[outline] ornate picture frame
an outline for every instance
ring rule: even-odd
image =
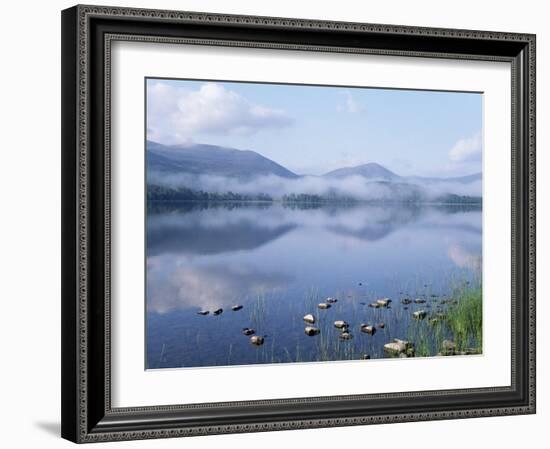
[[[78,443],[231,433],[524,414],[535,414],[535,35],[524,34],[325,21],[78,5],[62,12],[62,437]],[[125,407],[112,407],[111,346],[112,327],[111,268],[111,149],[111,44],[120,41],[166,44],[187,44],[286,50],[462,60],[507,62],[511,68],[511,225],[511,382],[510,386],[363,394],[275,399]]]

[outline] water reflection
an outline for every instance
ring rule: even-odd
[[[226,203],[159,203],[149,205],[147,227],[147,267],[148,357],[158,362],[161,352],[168,366],[203,366],[228,364],[228,350],[232,357],[231,364],[262,363],[251,354],[247,342],[242,339],[240,329],[259,319],[257,301],[262,298],[262,331],[278,340],[271,350],[283,360],[285,350],[306,359],[316,352],[313,339],[304,341],[301,316],[314,311],[317,300],[335,295],[342,300],[330,310],[342,319],[379,320],[364,304],[376,297],[400,298],[402,294],[444,295],[449,293],[450,280],[480,278],[482,257],[481,210],[474,207],[360,204],[342,206],[301,205]],[[409,318],[407,312],[388,321],[387,332],[405,337]],[[211,310],[224,308],[222,316],[197,317],[196,311],[203,309]],[[385,337],[381,334],[371,341],[379,345],[367,350],[376,352]],[[229,307],[237,303],[245,305],[241,312],[231,312]],[[358,338],[349,345],[364,345],[365,341]]]
[[[269,273],[263,272],[250,265],[238,265],[226,266],[218,264],[212,264],[201,266],[195,266],[184,258],[179,258],[171,256],[153,257],[148,263],[148,288],[149,310],[159,313],[166,313],[177,308],[215,309],[219,307],[227,307],[239,302],[246,302],[246,298],[253,298],[283,289],[293,277],[289,274],[281,273]]]

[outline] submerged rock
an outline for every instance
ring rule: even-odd
[[[250,343],[254,345],[259,346],[263,345],[264,341],[264,337],[263,336],[259,336],[255,335],[251,337],[250,338]]]
[[[350,326],[349,325],[346,321],[342,320],[338,320],[334,322],[334,327],[338,328],[339,329],[346,329]]]
[[[251,328],[246,327],[242,329],[242,333],[247,336],[249,336],[255,334],[255,330]]]
[[[221,308],[217,309],[212,312],[214,316],[215,314],[216,316],[221,314],[222,312],[223,314],[223,310],[224,309]]]
[[[244,307],[241,305],[235,305],[231,307],[232,311],[238,311],[242,309]]]
[[[331,307],[331,305],[327,303],[319,303],[318,306],[319,309],[327,309]]]
[[[381,298],[383,299],[379,299],[375,302],[378,304],[382,307],[389,307],[387,306],[391,303],[391,299],[387,298]]]
[[[304,322],[311,324],[314,324],[315,322],[315,317],[311,314],[306,314],[303,318]]]
[[[405,298],[401,300],[401,303],[404,305],[408,305],[412,303],[412,300],[409,298]]]
[[[385,328],[385,323],[381,322],[377,324],[377,327],[381,329]]]
[[[338,300],[337,299],[332,297],[329,297],[324,301],[329,304],[333,304],[337,303]]]
[[[307,326],[306,328],[305,326],[305,334],[309,336],[314,336],[320,334],[320,329],[316,327],[311,326]]]
[[[423,319],[427,316],[427,312],[423,310],[421,310],[413,312],[413,317],[416,319],[422,320]]]
[[[340,339],[343,340],[351,340],[353,337],[353,335],[347,331],[343,331],[339,336]]]
[[[197,312],[198,315],[205,316],[209,314],[210,312],[207,310],[202,310]]]
[[[424,304],[426,303],[426,299],[421,298],[417,298],[413,301],[417,304]]]

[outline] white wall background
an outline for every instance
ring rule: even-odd
[[[60,362],[60,10],[73,5],[72,1],[52,0],[47,2],[29,1],[4,4],[0,18],[1,72],[0,120],[2,130],[0,188],[2,217],[0,227],[1,300],[4,308],[0,313],[0,442],[3,447],[69,447],[70,443],[59,438]],[[312,1],[281,0],[266,2],[247,0],[158,0],[111,1],[115,5],[260,15],[266,15],[442,27],[451,27],[536,33],[538,40],[538,237],[538,414],[534,416],[507,417],[269,433],[118,443],[119,448],[158,447],[212,448],[217,447],[261,446],[265,448],[285,446],[340,447],[367,446],[383,448],[393,447],[452,448],[490,446],[503,448],[541,446],[537,441],[547,439],[545,428],[550,419],[549,364],[546,354],[550,335],[548,298],[550,286],[545,275],[550,269],[548,257],[550,220],[547,197],[550,181],[545,172],[550,165],[547,149],[550,137],[544,124],[550,122],[550,88],[545,80],[550,79],[550,32],[545,2],[532,0],[514,1],[494,1],[465,0],[450,3],[433,0],[394,0],[390,2]]]

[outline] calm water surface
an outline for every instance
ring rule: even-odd
[[[400,300],[405,297],[439,298],[449,294],[456,283],[480,281],[482,244],[481,209],[467,206],[354,205],[349,207],[240,203],[236,204],[188,203],[150,203],[148,208],[147,251],[147,368],[191,367],[324,360],[327,346],[337,358],[383,357],[382,345],[394,338],[407,338],[411,315],[419,306],[402,307]],[[311,338],[305,335],[302,317],[307,313],[315,314],[322,334]],[[348,321],[354,338],[345,342],[339,341],[332,322],[340,319]],[[253,346],[240,330],[250,326],[266,339],[262,347]],[[377,323],[381,321],[387,325],[373,336],[359,332],[360,323]],[[367,304],[381,297],[389,297],[394,301],[389,309],[370,309]],[[318,310],[317,305],[329,296],[339,300],[329,310]],[[199,316],[197,311],[223,309],[220,315]],[[232,312],[231,305],[242,304],[242,310]]]

